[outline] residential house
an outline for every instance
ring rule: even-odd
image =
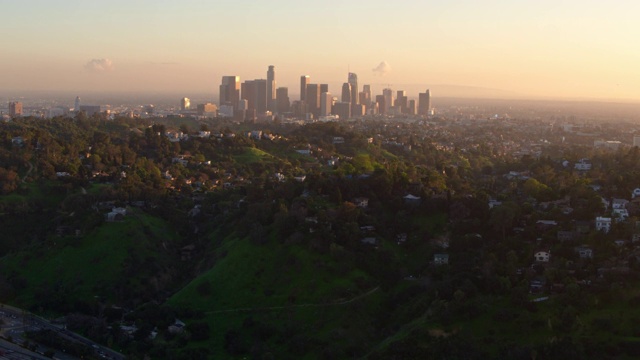
[[[179,131],[177,132],[168,132],[165,134],[171,143],[172,142],[178,142],[184,140],[188,140],[189,138],[188,134],[183,134],[185,133]]]
[[[181,248],[181,259],[182,261],[186,261],[191,260],[192,256],[192,254],[195,249],[196,248],[194,244],[190,244]]]
[[[183,332],[186,325],[185,323],[177,319],[176,319],[174,323],[168,327],[168,332],[172,334],[178,334]]]
[[[596,230],[601,231],[607,233],[610,231],[611,227],[611,223],[612,219],[609,217],[597,217],[595,222],[596,226]]]
[[[375,231],[375,227],[371,225],[367,225],[365,226],[361,226],[360,229],[362,232],[369,233],[374,233]]]
[[[611,203],[612,205],[612,217],[616,219],[616,221],[622,221],[626,220],[629,216],[629,213],[627,209],[627,205],[629,204],[629,201],[625,199],[618,199],[614,198]]]
[[[536,229],[540,231],[547,231],[559,224],[556,221],[552,220],[538,220],[536,223]]]
[[[592,166],[591,161],[588,159],[582,158],[584,159],[580,159],[574,166],[575,170],[582,171],[586,171],[591,170]]]
[[[415,196],[411,194],[409,194],[403,197],[403,199],[405,204],[415,206],[420,204],[421,202],[421,197]]]
[[[118,207],[114,207],[110,212],[106,214],[106,220],[110,222],[119,221],[123,220],[127,213],[126,208]]]
[[[399,233],[401,234],[397,234],[396,237],[397,244],[400,245],[405,243],[407,239],[407,233]]]
[[[362,239],[361,238],[361,243],[369,245],[376,245],[377,240],[376,239],[375,237],[366,237]]]
[[[574,249],[581,259],[589,259],[593,258],[593,251],[590,247],[585,245],[580,245],[582,246],[579,246]]]
[[[262,138],[263,132],[259,130],[254,130],[249,133],[249,137],[255,140],[259,140]]]
[[[369,199],[365,197],[357,197],[359,198],[355,198],[353,202],[356,206],[362,208],[366,208],[368,207]]]
[[[550,261],[550,252],[546,251],[539,251],[534,254],[534,260],[537,262],[545,262],[545,263]]]
[[[17,146],[19,147],[24,145],[24,138],[20,136],[12,138],[12,144],[13,146]]]
[[[618,239],[614,241],[614,244],[618,246],[619,247],[620,247],[624,246],[627,242],[627,240],[622,239]]]
[[[449,254],[445,254],[439,253],[441,254],[434,254],[433,260],[435,265],[445,265],[449,263]]]
[[[547,281],[546,278],[542,277],[537,277],[533,279],[532,279],[530,283],[530,292],[534,294],[543,293],[546,288]]]
[[[183,166],[187,166],[188,164],[188,160],[184,157],[186,156],[182,155],[177,157],[172,158],[172,163],[178,163],[182,165]]]

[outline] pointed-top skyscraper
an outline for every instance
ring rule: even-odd
[[[349,72],[348,75],[348,83],[350,84],[351,90],[351,105],[355,105],[359,103],[358,88],[358,81],[357,74]]]
[[[276,95],[276,85],[274,65],[270,65],[268,68],[267,77],[267,107],[269,111],[276,111],[276,101],[275,103]]]
[[[343,83],[341,97],[341,102],[350,103],[351,105],[352,101],[352,91],[351,84],[347,82],[348,83]]]

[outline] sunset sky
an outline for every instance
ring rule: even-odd
[[[216,93],[222,75],[239,75],[242,79],[266,78],[267,65],[275,65],[278,86],[288,86],[292,95],[297,94],[299,75],[309,74],[313,82],[330,84],[330,90],[336,94],[349,69],[358,74],[360,84],[371,83],[376,90],[390,84],[392,88],[423,89],[439,84],[470,86],[502,90],[511,96],[640,100],[640,21],[640,1],[556,0],[521,1],[507,0],[396,1],[360,0],[289,1],[190,0],[174,1],[120,0],[102,1],[0,0],[0,89],[7,91],[43,90],[179,92]],[[387,74],[372,71],[383,61],[389,65]]]

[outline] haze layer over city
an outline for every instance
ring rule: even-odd
[[[320,3],[285,1],[259,2],[218,2],[184,1],[180,2],[116,1],[101,3],[68,1],[54,2],[28,0],[2,2],[3,11],[0,68],[2,97],[16,98],[32,92],[62,92],[85,97],[95,94],[144,94],[148,97],[163,94],[217,100],[220,78],[226,75],[240,76],[241,80],[263,78],[266,65],[275,65],[278,72],[278,86],[288,87],[292,99],[298,96],[298,80],[301,75],[310,75],[314,82],[328,84],[331,92],[337,95],[348,72],[358,73],[360,84],[370,84],[375,95],[384,88],[401,89],[415,97],[428,88],[441,97],[640,101],[640,75],[636,66],[640,51],[632,44],[639,35],[635,17],[640,6],[634,2],[537,1],[529,2],[489,1],[481,5],[471,1],[439,2],[328,1]]]

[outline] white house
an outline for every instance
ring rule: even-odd
[[[629,216],[628,210],[625,208],[617,208],[619,209],[614,208],[612,211],[612,217],[616,219],[616,221],[622,221],[626,220]]]
[[[123,220],[127,213],[126,208],[118,207],[113,207],[111,212],[107,213],[106,216],[106,220],[110,222],[119,221]]]
[[[603,232],[607,233],[610,231],[612,218],[608,217],[597,217],[596,220],[596,230],[601,231],[605,231]]]
[[[550,253],[546,251],[539,251],[535,253],[534,256],[535,261],[540,262],[549,262],[550,258]]]
[[[502,205],[502,202],[494,199],[490,199],[488,203],[489,208],[492,209],[493,207]]]
[[[586,159],[582,158],[584,159],[581,159],[576,163],[574,165],[575,170],[582,171],[586,171],[591,170],[592,165],[590,161],[591,160]]]
[[[632,192],[632,198],[640,197],[640,188],[635,188]]]
[[[626,209],[626,207],[629,202],[628,200],[624,199],[613,198],[611,204],[612,202],[612,208],[615,209]]]
[[[415,196],[411,194],[409,194],[403,197],[403,199],[405,204],[412,205],[419,205],[421,201],[421,197]]]
[[[612,217],[616,219],[616,221],[622,221],[626,220],[629,216],[629,214],[627,208],[626,208],[629,201],[625,199],[621,199],[613,198],[611,202],[612,206]]]

